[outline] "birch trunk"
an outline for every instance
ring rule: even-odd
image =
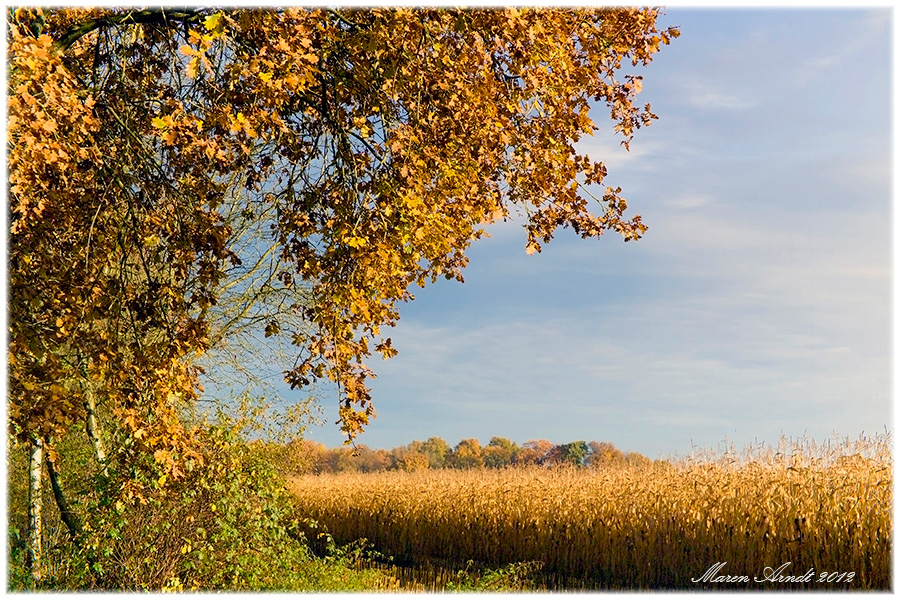
[[[36,585],[42,579],[41,567],[42,557],[42,468],[43,444],[40,439],[31,440],[29,472],[29,502],[28,515],[29,519],[27,540],[28,546],[26,557],[26,567],[30,572]]]
[[[103,474],[107,475],[107,465],[105,448],[102,439],[100,435],[98,422],[96,416],[96,405],[93,391],[89,386],[85,386],[84,405],[86,413],[86,431],[93,447],[96,458],[102,469]]]

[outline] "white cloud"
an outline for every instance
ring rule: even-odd
[[[729,434],[738,444],[755,438],[774,444],[782,433],[827,438],[835,430],[848,435],[881,429],[890,417],[890,311],[889,146],[879,137],[880,99],[868,120],[843,112],[843,98],[822,93],[832,85],[800,86],[796,69],[810,66],[840,84],[849,58],[873,70],[848,72],[866,86],[877,77],[885,57],[867,57],[863,39],[883,30],[886,11],[847,14],[845,35],[835,37],[843,18],[823,10],[804,15],[793,11],[771,17],[755,12],[755,37],[737,18],[704,15],[671,47],[672,57],[695,36],[693,55],[668,63],[665,112],[653,101],[661,122],[638,133],[629,154],[608,131],[583,139],[578,150],[608,163],[610,185],[621,185],[633,211],[643,214],[650,229],[642,242],[625,245],[613,234],[601,241],[576,241],[564,232],[539,255],[525,257],[520,222],[494,227],[495,237],[478,243],[464,285],[440,286],[441,298],[425,292],[390,334],[401,354],[391,361],[376,363],[375,404],[382,416],[371,428],[394,427],[394,445],[437,434],[452,442],[462,437],[506,435],[520,441],[541,436],[561,442],[582,438],[613,441],[619,448],[647,453],[687,451],[692,441],[710,447]],[[774,111],[787,93],[794,112]],[[869,95],[880,98],[881,87],[873,87]]]
[[[797,81],[802,83],[813,79],[823,73],[830,75],[831,71],[843,66],[863,53],[871,43],[872,39],[880,36],[890,29],[892,18],[892,14],[890,8],[880,8],[866,11],[855,19],[847,18],[841,36],[833,38],[827,46],[821,46],[811,49],[814,53],[812,57],[802,62],[797,66],[796,73]]]
[[[888,359],[884,348],[874,348],[874,357],[861,350],[872,334],[859,324],[886,317],[884,307],[861,305],[866,312],[849,314],[845,323],[828,323],[848,301],[822,293],[823,265],[810,265],[810,283],[794,287],[797,272],[787,269],[778,275],[750,273],[748,286],[705,294],[699,288],[678,296],[632,297],[561,316],[553,307],[532,307],[531,318],[486,323],[476,314],[470,326],[434,326],[402,321],[394,338],[402,355],[380,370],[385,394],[399,393],[430,405],[446,421],[455,412],[480,416],[480,429],[497,433],[499,428],[531,423],[533,427],[564,423],[571,435],[599,439],[609,435],[611,421],[628,430],[631,449],[652,453],[685,445],[689,439],[713,445],[722,437],[725,424],[774,442],[783,430],[796,435],[806,428],[821,437],[842,426],[860,427],[884,414]],[[846,399],[858,401],[846,420],[834,421],[834,415],[847,412]],[[639,441],[641,430],[652,426],[652,439]],[[861,276],[879,279],[885,274],[874,270]],[[710,273],[717,280],[723,273]]]
[[[621,143],[622,138],[613,134],[610,127],[610,131],[597,131],[594,136],[589,136],[581,139],[576,146],[577,152],[588,155],[592,160],[603,162],[608,170],[608,175],[610,179],[614,178],[616,170],[620,169],[626,165],[639,167],[652,164],[651,158],[665,155],[672,152],[671,144],[658,139],[647,139],[643,130],[638,131],[630,145],[630,149],[626,149]],[[601,128],[607,124],[600,122]]]
[[[870,154],[854,161],[845,161],[840,165],[840,169],[836,169],[832,172],[840,173],[843,178],[854,183],[854,187],[865,185],[874,186],[884,186],[886,181],[890,181],[892,170],[892,158],[888,152]]]
[[[685,82],[682,86],[682,92],[685,96],[685,101],[693,107],[702,109],[725,110],[735,111],[740,110],[747,110],[759,104],[758,98],[742,93],[728,92],[722,85],[696,80],[692,82]]]
[[[714,197],[708,194],[684,193],[665,199],[665,204],[677,210],[691,211],[706,207],[715,202]]]

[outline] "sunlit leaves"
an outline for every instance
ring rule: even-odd
[[[61,66],[61,61],[51,52],[52,40],[48,35],[43,35],[37,38],[20,38],[12,40],[10,48],[14,73],[10,79],[9,114],[7,125],[7,140],[18,150],[9,157],[9,189],[13,218],[10,229],[16,233],[30,221],[41,217],[56,187],[76,184],[80,163],[98,158],[90,143],[91,135],[101,126],[91,111],[94,101]]]
[[[224,31],[225,21],[223,13],[216,13],[206,17],[203,21],[204,27],[210,32],[215,35],[221,35]]]
[[[593,102],[605,103],[625,142],[656,115],[633,104],[642,84],[639,75],[616,76],[620,65],[645,63],[678,32],[655,29],[656,11],[618,8],[591,10],[339,10],[309,9],[188,11],[176,25],[164,12],[142,11],[142,23],[129,23],[123,14],[51,11],[40,36],[21,23],[11,45],[9,147],[13,219],[16,318],[36,320],[33,327],[19,326],[13,348],[22,361],[33,351],[32,367],[16,372],[23,385],[58,371],[75,380],[73,369],[47,363],[71,361],[72,354],[108,387],[132,385],[122,406],[144,407],[140,415],[169,414],[165,398],[190,399],[197,389],[189,358],[205,352],[210,344],[208,314],[217,303],[217,287],[237,262],[230,226],[217,211],[226,199],[261,217],[257,247],[274,251],[280,265],[270,281],[294,291],[300,281],[312,288],[294,310],[305,326],[287,329],[273,316],[259,315],[264,337],[283,336],[297,346],[297,362],[285,366],[287,383],[300,388],[325,377],[341,389],[340,425],[351,438],[375,415],[366,381],[374,374],[363,362],[374,352],[387,359],[397,352],[380,333],[399,319],[399,303],[413,299],[409,289],[443,278],[462,280],[469,244],[483,235],[483,226],[519,214],[526,218],[526,253],[539,252],[561,226],[589,238],[612,229],[628,240],[639,238],[646,228],[638,216],[628,217],[619,189],[605,186],[606,166],[574,153],[574,143],[597,128],[588,115]],[[50,300],[26,290],[26,269],[63,291]],[[46,327],[65,344],[45,349],[40,341]],[[51,227],[38,220],[55,203],[51,224],[59,237],[46,237]],[[150,432],[127,410],[122,417]],[[33,262],[58,265],[41,271]]]

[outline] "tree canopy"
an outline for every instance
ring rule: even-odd
[[[538,253],[561,226],[589,239],[612,229],[628,242],[647,230],[639,215],[629,216],[620,188],[604,187],[605,165],[575,151],[575,143],[598,128],[588,114],[594,102],[605,105],[626,147],[635,130],[655,118],[649,107],[636,105],[642,77],[619,74],[623,66],[645,64],[679,32],[656,29],[656,9],[529,10],[159,9],[14,9],[8,12],[9,403],[13,431],[25,440],[61,433],[83,417],[95,398],[116,416],[133,451],[149,452],[178,475],[178,460],[189,456],[190,434],[177,416],[198,394],[198,360],[225,335],[224,324],[241,321],[294,344],[295,360],[283,366],[285,379],[294,389],[329,379],[340,389],[340,426],[352,440],[375,414],[367,382],[375,374],[365,361],[373,355],[388,358],[397,353],[384,331],[399,319],[399,304],[414,299],[411,289],[443,277],[462,281],[467,249],[491,223],[520,214],[525,220],[525,250]],[[229,292],[241,300],[226,304]]]

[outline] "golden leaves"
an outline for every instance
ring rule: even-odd
[[[349,436],[360,430],[373,413],[366,382],[373,374],[363,363],[372,348],[386,359],[397,351],[378,332],[398,319],[398,303],[411,299],[410,288],[442,277],[462,279],[468,245],[483,234],[482,225],[507,217],[514,206],[529,215],[526,253],[533,254],[562,226],[590,238],[611,230],[636,240],[646,228],[638,217],[627,219],[619,190],[608,188],[595,209],[587,201],[592,186],[603,183],[606,168],[574,153],[575,142],[595,128],[588,114],[591,101],[607,103],[616,128],[627,139],[655,116],[633,105],[642,85],[639,75],[617,80],[615,72],[625,57],[644,62],[675,33],[655,31],[655,11],[632,9],[564,10],[298,10],[217,10],[191,20],[196,28],[160,26],[154,35],[169,36],[165,45],[131,29],[110,69],[103,102],[97,103],[65,69],[74,68],[83,81],[92,80],[93,58],[86,53],[69,55],[65,64],[53,54],[51,37],[13,38],[9,55],[17,69],[10,81],[10,185],[14,235],[58,204],[59,229],[74,240],[90,238],[90,251],[79,257],[87,272],[102,251],[111,254],[116,202],[127,201],[138,218],[128,240],[140,248],[134,259],[183,276],[196,273],[197,292],[183,299],[183,280],[162,281],[152,294],[146,281],[122,292],[132,301],[129,315],[173,314],[171,352],[180,357],[207,349],[207,326],[183,307],[205,311],[216,304],[213,282],[224,275],[232,233],[212,216],[225,196],[269,211],[271,237],[259,237],[259,247],[276,245],[284,268],[275,279],[288,288],[301,279],[313,285],[311,305],[304,314],[313,333],[294,337],[304,356],[288,379],[300,386],[319,376],[339,382],[343,399],[341,418]],[[147,384],[163,397],[194,388],[189,373],[173,373],[148,351],[147,363],[166,367]],[[90,315],[110,288],[98,294],[78,287],[72,301]],[[276,320],[263,319],[266,335],[280,335]],[[88,211],[80,197],[108,197]],[[37,248],[22,246],[20,270]]]
[[[82,401],[87,387],[102,395],[115,411],[125,402],[140,406],[141,411],[119,414],[141,444],[183,446],[190,441],[177,433],[177,415],[171,407],[154,405],[147,399],[181,397],[189,403],[197,377],[184,365],[170,366],[203,349],[202,327],[171,344],[161,340],[161,331],[183,333],[178,327],[179,309],[190,305],[176,274],[197,264],[198,281],[213,277],[199,259],[218,251],[215,235],[211,234],[195,201],[215,187],[180,172],[174,182],[161,183],[154,168],[162,153],[147,152],[156,135],[190,159],[202,122],[170,99],[148,114],[146,107],[161,105],[145,85],[138,86],[152,99],[129,96],[115,85],[133,75],[113,72],[107,81],[116,91],[81,85],[94,59],[76,51],[60,53],[49,36],[30,37],[12,34],[10,48],[8,148],[12,219],[9,245],[10,349],[17,357],[10,365],[10,411],[18,427],[42,434],[63,430],[83,415]],[[191,186],[191,202],[175,209],[165,194],[180,185]],[[120,40],[128,53],[140,52],[141,36]],[[163,239],[175,231],[174,244],[161,248]],[[109,94],[96,104],[92,93]],[[163,284],[153,279],[174,273]],[[164,220],[149,217],[156,208]],[[175,315],[169,323],[160,322],[169,315]]]
[[[92,99],[87,94],[78,91],[78,84],[51,49],[53,41],[47,34],[34,39],[14,36],[9,48],[12,70],[9,81],[7,141],[9,149],[9,177],[11,208],[15,216],[11,229],[14,234],[27,226],[30,220],[40,218],[55,192],[61,186],[71,185],[80,174],[76,162],[99,158],[91,150],[91,136],[100,126],[91,111]]]
[[[365,238],[358,236],[351,236],[347,238],[346,243],[349,247],[354,248],[362,248],[367,245],[367,241]]]
[[[205,29],[215,35],[220,35],[224,33],[225,19],[223,13],[216,13],[206,17],[203,22]]]
[[[229,129],[230,133],[243,133],[250,137],[256,137],[257,133],[250,119],[247,118],[242,112],[238,112],[234,117],[230,124]]]
[[[185,72],[188,77],[192,79],[197,78],[199,66],[202,65],[211,77],[215,76],[214,70],[206,54],[213,48],[213,41],[224,36],[223,29],[219,29],[221,22],[221,13],[207,18],[207,23],[212,19],[218,19],[213,21],[215,32],[208,34],[202,34],[192,29],[189,34],[189,43],[179,47],[180,53],[191,58],[186,67]]]

